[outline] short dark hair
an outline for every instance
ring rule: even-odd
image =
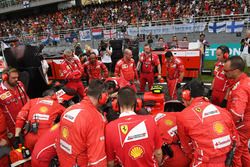
[[[165,54],[165,57],[168,58],[172,57],[173,55],[171,51],[167,51]]]
[[[216,48],[221,50],[223,54],[228,53],[230,52],[229,48],[227,46],[223,45],[220,46]]]
[[[194,79],[192,80],[185,85],[183,86],[183,90],[190,90],[190,96],[194,98],[197,97],[199,97],[204,96],[204,92],[205,88],[203,82],[201,82],[201,81],[197,79]]]
[[[145,46],[144,47],[148,46],[151,47],[151,45],[147,43],[143,45]]]
[[[226,61],[230,61],[231,65],[230,63],[230,68],[233,69],[237,69],[241,71],[242,73],[244,71],[245,67],[245,63],[243,59],[239,56],[233,56],[231,57]]]
[[[120,107],[124,107],[122,106],[129,107],[133,107],[135,106],[136,98],[136,94],[134,90],[132,88],[128,87],[125,87],[121,88],[118,92],[118,102]]]
[[[205,35],[206,34],[202,33],[201,32],[200,37],[203,36],[205,37]]]
[[[106,91],[106,88],[104,83],[100,80],[98,80],[94,79],[93,81],[92,79],[88,87],[87,91],[87,95],[95,98],[98,99],[102,93]]]

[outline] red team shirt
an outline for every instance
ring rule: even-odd
[[[130,167],[134,166],[139,167],[154,166],[158,166],[158,165],[154,157],[154,152],[156,149],[160,149],[162,145],[162,141],[153,118],[154,117],[148,116],[141,116],[137,115],[136,116],[134,112],[130,112],[126,113],[121,113],[120,118],[109,123],[106,127],[106,149],[108,162],[116,159],[120,162],[122,166],[126,166]]]
[[[168,79],[178,79],[180,77],[180,73],[183,72],[184,72],[184,66],[182,62],[179,58],[174,57],[172,61],[168,62],[167,60],[166,62],[166,66],[168,77]]]
[[[115,74],[114,72],[115,77],[123,77],[125,80],[130,81],[134,81],[135,78],[138,79],[136,68],[135,62],[134,59],[131,58],[131,60],[127,62],[127,61],[123,60],[125,59],[124,58],[120,59],[117,63],[115,67]]]
[[[88,74],[90,79],[100,79],[107,78],[108,76],[108,70],[104,63],[103,64],[100,60],[99,62],[97,59],[95,64],[91,64],[88,60],[84,65],[86,67],[87,71]],[[103,75],[102,73],[103,71]]]
[[[142,63],[141,72],[144,73],[150,73],[154,72],[154,67],[160,64],[160,62],[158,56],[155,54],[153,54],[146,56],[145,52],[144,54],[143,52],[140,56],[140,62]]]
[[[224,67],[224,63],[218,62],[216,62],[214,72],[214,82],[213,86],[214,85],[213,89],[217,91],[223,92],[226,91],[229,86],[229,82],[225,75],[225,73],[223,69]]]
[[[15,124],[18,113],[21,109],[26,103],[29,98],[28,97],[25,91],[24,86],[22,82],[18,81],[18,86],[16,86],[13,90],[11,89],[6,88],[2,82],[0,86],[0,109],[3,111],[6,118],[6,122],[9,133],[10,131],[14,136],[15,130]]]

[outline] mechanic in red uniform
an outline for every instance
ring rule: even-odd
[[[108,163],[108,167],[113,167],[115,164],[115,159],[117,159],[122,166],[133,166],[140,167],[153,166],[157,166],[161,163],[162,157],[162,149],[161,151],[162,141],[156,125],[152,116],[142,116],[136,115],[134,111],[134,107],[136,100],[136,94],[132,88],[128,87],[124,87],[118,91],[118,101],[121,113],[119,118],[109,123],[106,127],[105,132],[106,144],[106,148]]]
[[[23,128],[25,128],[25,132],[26,134],[24,138],[24,145],[32,151],[38,139],[50,128],[56,123],[60,121],[60,117],[64,111],[66,109],[61,105],[59,104],[56,98],[52,98],[54,91],[52,90],[48,90],[43,98],[37,98],[29,100],[26,104],[20,111],[16,119],[16,124],[15,141],[14,148],[18,148],[18,144],[20,143],[20,135]]]
[[[125,80],[130,82],[134,89],[135,91],[136,89],[135,83],[139,83],[138,78],[138,76],[134,59],[132,57],[132,51],[129,49],[125,49],[124,51],[124,55],[122,59],[121,59],[116,63],[114,75],[116,77],[120,77],[125,79]]]
[[[137,65],[137,68],[140,72],[140,91],[143,92],[145,91],[146,83],[147,81],[148,83],[148,85],[149,91],[153,85],[154,81],[154,70],[155,66],[157,66],[158,72],[158,79],[161,79],[161,67],[159,59],[157,55],[156,54],[152,54],[150,45],[149,44],[145,44],[144,47],[144,53],[141,54],[140,57],[139,61]]]
[[[24,88],[24,86],[22,82],[18,81],[19,75],[17,69],[13,68],[8,68],[4,70],[3,69],[2,77],[2,81],[0,87],[0,106],[1,112],[5,113],[4,114],[6,119],[7,129],[8,138],[10,139],[14,139],[15,131],[15,124],[18,113],[21,109],[26,103],[29,99]]]
[[[184,66],[182,62],[179,58],[173,56],[172,52],[171,51],[167,51],[165,54],[166,60],[166,77],[168,89],[169,95],[171,99],[176,100],[177,98],[177,85],[181,83],[183,79],[184,75]]]
[[[62,116],[60,123],[60,132],[57,141],[56,145],[56,149],[61,167],[71,167],[75,165],[82,166],[90,166],[103,167],[107,165],[106,155],[105,150],[105,142],[104,131],[106,120],[97,108],[105,104],[108,98],[108,93],[106,92],[104,83],[99,80],[92,80],[89,85],[87,91],[87,96],[79,103],[72,106],[67,109]]]
[[[236,148],[236,151],[234,157],[234,162],[233,166],[236,167],[246,167],[250,166],[250,155],[248,149],[248,141],[250,138],[250,78],[244,73],[245,65],[244,61],[243,60],[240,56],[233,56],[228,59],[225,64],[224,68],[225,74],[228,79],[233,79],[235,84],[231,87],[229,92],[227,104],[227,108],[231,114],[233,118],[235,124],[240,137],[240,146]]]
[[[32,153],[31,161],[32,167],[49,167],[50,163],[51,165],[51,160],[57,155],[55,146],[56,144],[56,138],[58,138],[59,132],[59,124],[56,124],[53,126],[42,135],[38,140],[36,144]]]
[[[89,76],[89,82],[93,79],[104,79],[108,77],[108,70],[104,63],[103,63],[97,59],[96,53],[92,52],[89,57],[89,59],[84,65],[85,69],[86,68],[88,76]]]
[[[7,136],[7,126],[4,113],[1,110],[0,112],[0,166],[5,167],[9,166],[9,162],[8,153],[10,150],[10,148],[8,146],[9,144]]]
[[[162,147],[164,158],[163,156],[163,161],[162,166],[165,167],[188,167],[190,162],[190,161],[185,155],[180,146],[179,139],[177,135],[176,115],[176,112],[168,112],[166,113],[159,113],[155,116],[155,120],[159,129],[160,133],[161,136],[164,143]],[[172,151],[172,156],[171,153],[171,149]]]
[[[73,52],[69,49],[66,49],[64,52],[64,60],[61,65],[60,73],[62,77],[64,77],[67,82],[65,86],[66,87],[73,89],[77,92],[81,99],[84,95],[84,88],[83,84],[81,80],[82,74],[83,76],[84,71],[83,67],[79,59],[74,58]]]
[[[216,105],[220,106],[225,96],[229,86],[229,80],[226,78],[224,70],[223,71],[225,61],[229,58],[229,48],[226,46],[219,46],[216,51],[217,61],[215,65],[214,72],[214,78],[212,82],[211,88],[212,92],[211,97],[211,102]]]
[[[226,161],[228,152],[231,150],[233,144],[238,142],[238,136],[237,131],[231,116],[228,111],[215,105],[211,104],[207,98],[203,97],[204,90],[204,86],[200,81],[196,80],[192,80],[187,86],[182,93],[182,97],[184,104],[186,107],[182,112],[178,113],[176,118],[177,122],[177,129],[178,135],[180,139],[183,150],[192,161],[191,166],[204,167],[225,167],[225,161]]]
[[[113,93],[118,91],[120,88],[127,87],[127,86],[130,87],[136,91],[134,88],[135,88],[134,86],[129,83],[131,82],[129,82],[123,78],[121,77],[109,77],[111,78],[107,78],[105,81],[106,85],[107,83],[109,87],[109,90],[108,88],[109,93]]]

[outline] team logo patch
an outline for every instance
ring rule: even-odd
[[[171,126],[173,125],[173,121],[171,120],[166,120],[164,121],[166,125]]]
[[[231,140],[230,135],[226,135],[228,136],[225,136],[218,138],[212,140],[213,144],[215,149],[218,149],[226,147],[230,145],[231,144]]]
[[[123,68],[128,68],[128,65],[127,64],[123,64],[122,67]]]
[[[202,112],[201,108],[197,107],[194,109],[196,112]]]
[[[48,112],[48,108],[44,106],[40,107],[39,111],[42,113],[47,113]]]
[[[224,125],[223,124],[219,122],[215,122],[213,125],[213,127],[214,131],[218,134],[222,134],[224,131]]]
[[[62,127],[61,134],[64,139],[67,139],[69,135],[69,132],[67,127]]]
[[[122,125],[120,128],[122,133],[125,135],[128,133],[128,126],[126,125]]]
[[[3,100],[4,100],[11,96],[11,93],[8,91],[0,95],[0,99]]]
[[[135,145],[137,146],[133,146],[129,151],[129,156],[133,158],[135,160],[139,158],[143,157],[144,152],[145,152],[143,147],[139,145]]]

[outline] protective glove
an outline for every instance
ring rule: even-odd
[[[170,157],[171,159],[174,155],[174,153],[170,145],[165,143],[164,143],[161,148],[162,150],[163,155],[166,155]]]
[[[227,100],[225,99],[224,99],[221,104],[220,106],[223,108],[226,108],[227,104]]]
[[[21,141],[20,136],[16,136],[14,139],[13,146],[14,149],[18,149],[19,148],[19,144],[21,144]]]

